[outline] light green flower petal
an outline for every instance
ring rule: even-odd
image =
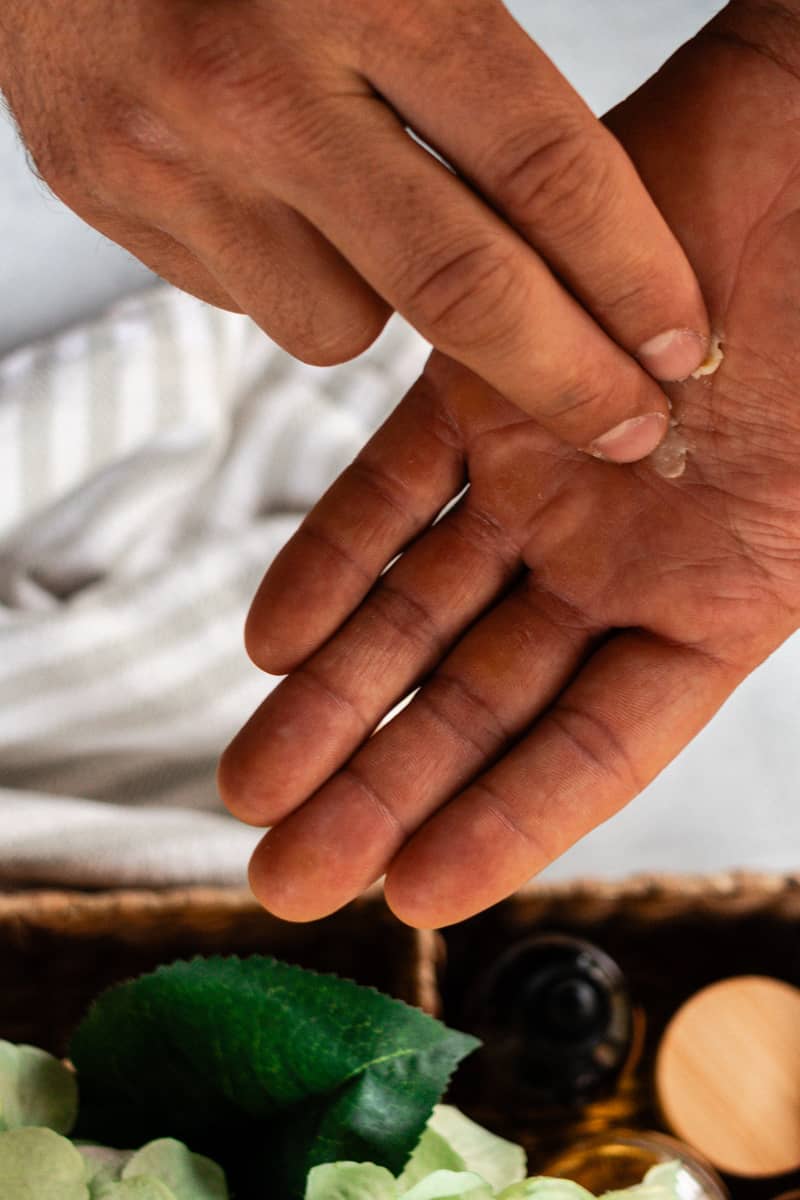
[[[69,1140],[46,1128],[25,1127],[0,1133],[0,1196],[5,1200],[90,1200],[84,1159]]]
[[[447,1170],[436,1170],[430,1174],[405,1193],[401,1200],[454,1200],[458,1197],[464,1200],[492,1200],[493,1194],[491,1187],[479,1176],[472,1172],[458,1172]]]
[[[167,1186],[156,1178],[149,1176],[140,1176],[130,1180],[108,1182],[94,1185],[91,1194],[91,1200],[177,1200],[174,1195]]]
[[[647,1172],[642,1183],[627,1188],[604,1193],[602,1200],[662,1200],[680,1200],[681,1194],[679,1183],[683,1167],[679,1160],[672,1160],[652,1166]]]
[[[595,1200],[593,1194],[575,1182],[553,1177],[533,1176],[504,1189],[499,1195],[498,1200]]]
[[[15,1096],[18,1061],[18,1056],[16,1046],[0,1038],[0,1131],[9,1128],[7,1110],[10,1096]]]
[[[396,1200],[398,1188],[394,1178],[386,1168],[370,1163],[340,1162],[317,1165],[309,1171],[306,1182],[305,1200]]]
[[[65,1135],[72,1129],[77,1115],[78,1095],[75,1075],[56,1058],[39,1048],[0,1041],[0,1128],[11,1129],[27,1126],[47,1127]]]
[[[88,1143],[75,1142],[76,1147],[86,1163],[87,1177],[90,1187],[90,1191],[101,1184],[118,1180],[124,1165],[132,1156],[133,1152],[114,1149]]]
[[[434,1130],[429,1123],[397,1182],[399,1191],[406,1192],[432,1172],[442,1169],[459,1172],[467,1169],[467,1164],[442,1135]]]
[[[488,1183],[495,1192],[525,1178],[527,1166],[525,1151],[521,1146],[500,1137],[468,1118],[457,1108],[447,1105],[437,1105],[427,1128],[439,1135],[462,1161],[461,1170],[465,1169],[478,1175]],[[443,1162],[435,1165],[445,1167],[450,1165]]]
[[[176,1200],[228,1200],[228,1191],[223,1170],[209,1158],[192,1152],[182,1143],[172,1138],[162,1138],[149,1143],[132,1156],[122,1169],[121,1176],[123,1180],[131,1180],[139,1176],[152,1176],[166,1184]]]
[[[656,1164],[650,1168],[645,1175],[643,1183],[649,1186],[665,1186],[676,1192],[679,1186],[679,1178],[684,1165],[677,1159],[667,1161]]]

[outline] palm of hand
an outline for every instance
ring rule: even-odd
[[[620,469],[564,448],[463,369],[434,354],[425,375],[356,466],[334,488],[271,573],[250,618],[250,649],[267,667],[305,661],[261,708],[222,759],[222,791],[234,812],[257,823],[277,822],[252,860],[253,887],[267,907],[294,920],[319,916],[344,903],[387,869],[386,898],[401,918],[433,926],[462,918],[501,898],[635,795],[701,728],[741,679],[796,628],[800,611],[800,402],[795,392],[800,326],[800,197],[800,86],[770,60],[711,37],[699,39],[610,119],[698,271],[726,350],[718,375],[672,388],[672,401],[690,450],[683,475],[665,480],[647,462]],[[329,642],[310,654],[353,608],[392,554],[425,526],[457,484],[464,462],[471,489],[455,509],[413,545]],[[375,736],[364,741],[386,710],[422,680],[416,700]],[[417,517],[408,517],[408,497],[416,499]]]

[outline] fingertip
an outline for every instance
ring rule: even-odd
[[[423,930],[439,929],[456,923],[474,914],[455,893],[444,895],[436,895],[436,875],[429,870],[414,863],[414,853],[410,854],[410,866],[406,862],[407,856],[401,852],[389,867],[384,882],[384,897],[388,908],[401,922],[413,928]]]
[[[219,797],[227,810],[238,820],[245,824],[262,828],[269,824],[263,809],[263,797],[253,794],[251,780],[248,773],[242,771],[236,738],[221,754],[216,771],[216,785]]]
[[[388,874],[384,883],[384,900],[391,913],[402,923],[412,928],[421,930],[436,929],[440,927],[439,923],[433,918],[424,902],[420,905],[412,900],[410,904],[403,888],[398,889],[390,886]]]
[[[284,676],[302,664],[335,628],[339,611],[329,612],[333,588],[331,580],[337,565],[326,555],[320,561],[320,547],[310,540],[302,526],[276,556],[263,577],[245,620],[244,645],[249,658],[260,669],[272,675]]]
[[[313,518],[317,510],[313,510],[275,558],[264,576],[253,600],[245,622],[244,639],[247,653],[256,666],[270,674],[285,675],[299,667],[330,637],[358,605],[375,579],[368,569],[355,567],[346,549],[342,549],[322,530],[315,530]]]
[[[281,920],[293,923],[305,923],[324,918],[344,907],[346,901],[325,904],[319,889],[309,887],[309,879],[305,872],[297,869],[298,865],[290,851],[288,862],[284,861],[279,836],[276,829],[269,831],[258,845],[251,858],[248,869],[248,883],[254,896],[266,911]],[[313,848],[309,853],[314,857]]]
[[[692,374],[705,360],[709,349],[709,335],[691,328],[672,328],[651,337],[639,347],[636,356],[644,368],[657,380],[663,382],[675,382],[687,380]]]
[[[245,651],[253,664],[265,673],[280,677],[287,675],[302,663],[310,651],[305,654],[293,647],[292,633],[286,630],[286,621],[281,619],[280,606],[273,603],[269,597],[262,597],[261,590],[246,618],[244,632]]]
[[[625,419],[593,441],[588,448],[588,452],[594,457],[617,464],[626,464],[639,461],[653,452],[663,440],[669,427],[669,419],[665,413],[652,412]]]

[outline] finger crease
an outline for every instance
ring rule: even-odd
[[[398,836],[401,843],[406,841],[412,831],[404,826],[399,817],[384,797],[353,767],[349,766],[340,771],[340,777],[345,777],[355,785],[356,789],[370,804],[381,819],[388,827],[393,835]]]
[[[295,536],[304,536],[331,551],[356,574],[370,585],[374,582],[374,572],[371,572],[358,562],[352,553],[343,546],[319,529],[310,524],[303,524]]]
[[[456,676],[439,672],[431,683],[421,693],[417,701],[421,701],[461,740],[473,746],[483,757],[488,753],[495,753],[511,739],[512,733],[500,719],[492,708],[475,692]],[[435,697],[438,690],[454,694],[457,701],[466,701],[467,718],[464,724],[458,723],[448,714],[443,705]],[[486,735],[482,742],[468,727],[478,716],[482,718]]]
[[[498,824],[515,837],[520,838],[529,845],[547,862],[551,861],[554,855],[548,848],[540,837],[516,821],[508,810],[508,805],[489,783],[480,779],[469,788],[470,795],[477,792],[489,801],[482,806],[482,811],[486,812],[496,820]]]
[[[622,741],[613,733],[609,726],[588,711],[561,703],[549,713],[549,719],[595,771],[602,775],[611,772],[624,782],[628,788],[632,783],[637,795],[645,785],[645,781],[639,779],[628,752]],[[581,736],[573,726],[575,720],[600,734],[604,750],[611,750],[611,758],[606,758],[593,745],[591,739]],[[624,767],[625,779],[620,767]]]
[[[402,517],[405,523],[411,515],[416,527],[428,520],[412,509],[410,502],[412,494],[407,486],[397,477],[363,459],[356,459],[351,466],[350,471],[361,477],[366,486],[388,507]]]
[[[375,722],[368,719],[355,702],[318,675],[310,664],[305,664],[294,672],[291,678],[306,686],[316,690],[331,700],[337,709],[348,713],[355,717],[361,731],[362,739],[371,734],[374,728]]]
[[[437,623],[429,609],[421,602],[406,592],[388,582],[383,582],[375,594],[376,606],[375,611],[396,633],[415,642],[428,652],[440,653],[446,648],[450,639],[446,633]],[[402,614],[392,611],[394,606],[407,610]],[[421,630],[415,626],[423,625]]]
[[[470,507],[463,510],[463,519],[467,522],[471,522],[479,532],[481,542],[501,563],[507,571],[520,565],[522,550],[522,539],[514,540],[491,515],[476,507]],[[461,529],[458,522],[454,521],[452,528],[468,545],[473,546],[466,529]]]

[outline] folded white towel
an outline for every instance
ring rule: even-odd
[[[308,508],[352,457],[414,379],[429,351],[425,342],[397,318],[366,356],[333,371],[307,367],[282,352],[249,319],[217,310],[162,285],[114,306],[99,321],[0,359],[0,880],[98,884],[244,881],[248,853],[260,834],[223,814],[214,786],[215,759],[227,741],[275,682],[248,663],[241,630],[249,603],[266,566]]]

